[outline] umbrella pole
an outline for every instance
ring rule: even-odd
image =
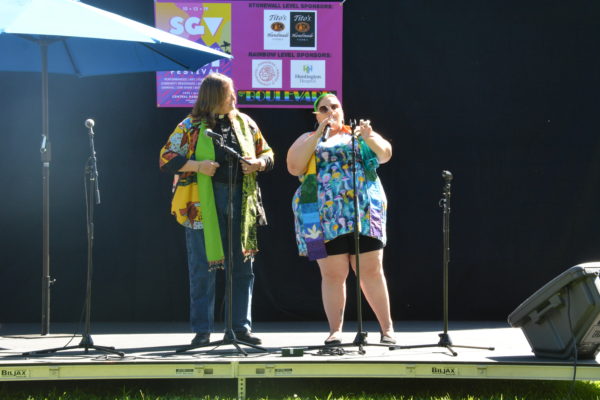
[[[49,189],[50,167],[51,156],[49,134],[48,99],[48,83],[47,42],[42,42],[40,46],[42,66],[42,142],[40,150],[41,155],[42,169],[43,203],[43,262],[42,285],[42,323],[41,334],[46,336],[49,332],[50,314],[50,288],[54,280],[51,279],[50,274],[49,237]]]

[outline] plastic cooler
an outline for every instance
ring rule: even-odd
[[[549,282],[518,306],[508,317],[508,321],[511,326],[521,328],[536,356],[540,357],[566,359],[573,357],[575,347],[577,351],[577,357],[581,359],[588,359],[595,358],[600,349],[600,262],[591,262],[578,265],[568,269]]]

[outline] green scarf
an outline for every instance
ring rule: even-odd
[[[206,254],[209,266],[209,270],[220,269],[224,269],[224,255],[214,196],[212,181],[212,177],[198,172],[196,174],[199,193],[199,198]],[[205,135],[206,124],[203,120],[200,125],[197,141],[195,155],[195,160],[215,160],[215,156],[214,145],[211,138]]]
[[[224,268],[224,255],[214,197],[212,177],[197,172],[197,179],[200,203],[201,218],[203,226],[206,252],[210,270]],[[244,175],[242,180],[241,244],[242,252],[245,260],[253,257],[258,252],[256,229],[256,219],[259,207],[258,190],[255,173]],[[232,128],[235,132],[242,151],[243,156],[255,157],[253,136],[247,133],[250,131],[247,121],[239,115],[232,120]],[[195,160],[215,160],[214,144],[211,138],[205,136],[206,122],[202,120],[200,124],[195,154]]]

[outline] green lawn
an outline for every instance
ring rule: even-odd
[[[298,400],[498,400],[600,400],[600,382],[574,382],[484,380],[438,379],[247,379],[247,399],[252,400],[264,399],[275,400],[283,399]],[[213,380],[159,380],[36,382],[8,382],[0,383],[0,400],[190,400],[194,399],[212,400],[235,399],[237,392],[236,380]]]

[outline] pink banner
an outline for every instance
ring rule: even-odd
[[[265,1],[213,1],[209,2],[155,0],[156,24],[158,28],[194,41],[232,54],[235,58],[230,61],[216,61],[195,71],[166,71],[157,73],[157,106],[162,107],[191,107],[195,103],[197,91],[202,79],[210,72],[218,72],[231,76],[236,86],[238,107],[311,107],[314,100],[323,92],[332,92],[342,96],[342,4],[337,2]]]

